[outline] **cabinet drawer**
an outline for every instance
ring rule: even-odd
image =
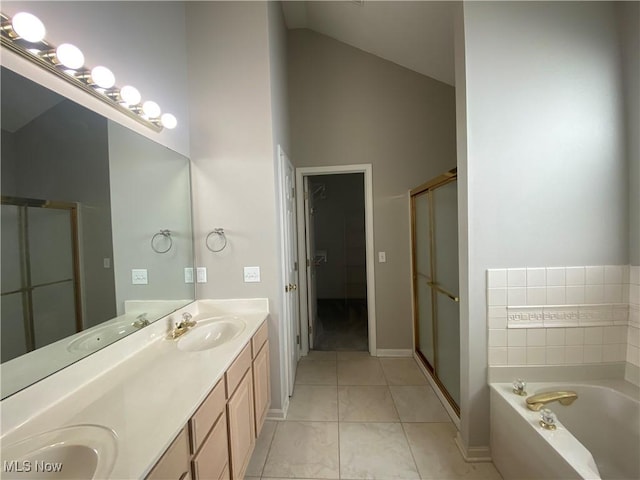
[[[225,375],[226,383],[226,393],[228,398],[232,395],[246,372],[251,366],[252,357],[251,356],[251,349],[248,343],[227,371]]]
[[[146,478],[148,480],[181,480],[188,476],[189,454],[188,436],[185,428],[183,429],[160,459]]]
[[[225,411],[225,406],[226,402],[224,385],[221,379],[212,390],[193,416],[189,421],[191,453],[195,454],[220,415]]]
[[[222,415],[211,431],[210,435],[206,439],[197,455],[193,459],[193,468],[195,480],[218,479],[222,476],[227,468],[229,458],[228,451],[227,428],[226,415]]]
[[[254,335],[251,340],[252,346],[252,357],[255,358],[260,350],[262,346],[268,338],[268,321],[265,320],[262,325]]]

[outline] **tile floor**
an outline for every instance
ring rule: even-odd
[[[429,479],[437,480],[476,479],[501,480],[500,476],[492,463],[465,463],[454,442],[455,429],[446,412],[413,359],[409,358],[375,358],[364,352],[328,352],[314,351],[298,363],[295,389],[286,421],[266,421],[246,474],[248,480],[269,479]]]

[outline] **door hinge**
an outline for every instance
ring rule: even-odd
[[[297,345],[300,345],[300,335],[297,335],[296,337],[296,341]]]
[[[298,271],[298,262],[296,262],[298,261],[294,262],[294,271]]]
[[[310,267],[311,264],[310,259],[307,258],[306,261],[306,266],[309,267]]]

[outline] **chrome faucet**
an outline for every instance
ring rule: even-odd
[[[578,397],[577,393],[573,391],[557,391],[553,392],[546,392],[534,395],[527,398],[526,401],[527,406],[530,410],[537,411],[541,410],[546,404],[556,401],[565,406],[572,404]]]
[[[140,329],[150,324],[149,320],[146,317],[147,313],[142,313],[136,317],[136,321],[131,324],[136,328]]]
[[[188,330],[196,325],[196,322],[192,320],[192,315],[185,311],[182,315],[182,321],[176,324],[174,328],[171,333],[171,338],[175,339],[185,334]]]

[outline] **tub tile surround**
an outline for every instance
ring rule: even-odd
[[[2,427],[0,440],[4,446],[36,434],[68,425],[83,424],[97,424],[113,429],[118,437],[118,455],[110,478],[143,478],[166,449],[251,337],[268,317],[268,299],[242,300],[199,300],[71,366],[2,401]],[[184,312],[190,312],[195,320],[214,315],[238,315],[245,321],[246,327],[240,335],[219,347],[198,352],[180,352],[173,341],[167,339],[167,332]]]
[[[607,363],[626,362],[628,367],[636,371],[640,363],[639,355],[640,335],[640,267],[625,265],[588,266],[491,269],[487,271],[488,366],[590,365]]]

